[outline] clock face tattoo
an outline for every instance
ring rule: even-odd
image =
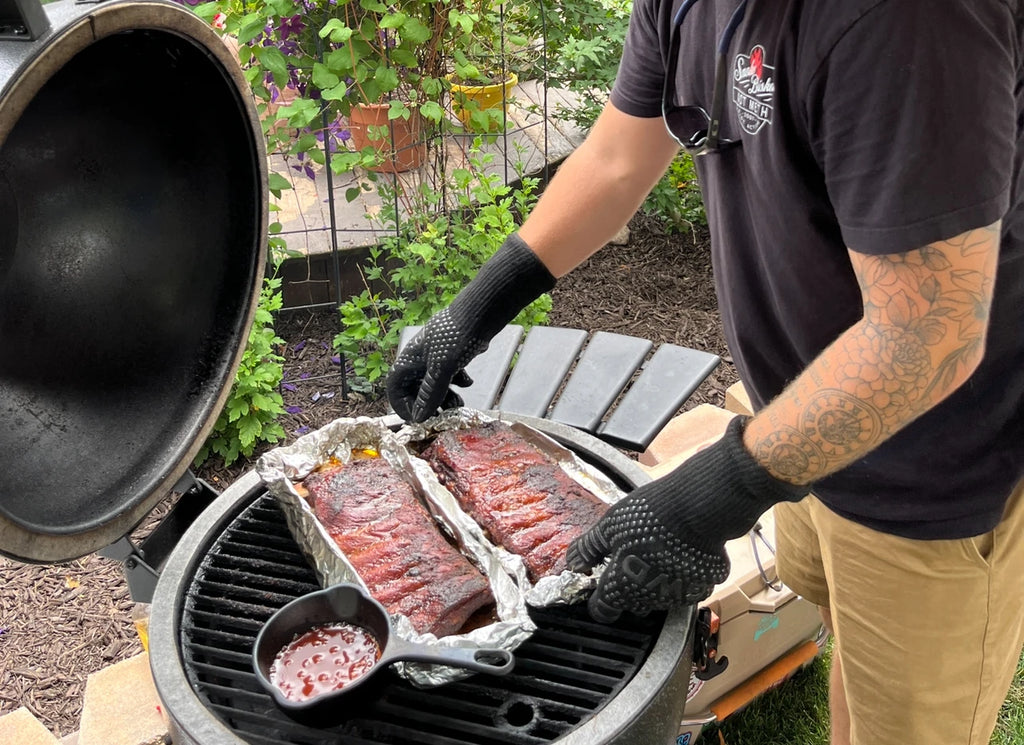
[[[796,478],[811,473],[819,473],[825,466],[825,457],[821,450],[805,435],[793,429],[784,429],[771,434],[760,441],[754,454],[757,459],[766,464],[769,470],[784,478]]]
[[[806,407],[801,425],[802,432],[814,439],[828,458],[843,458],[864,444],[874,442],[880,436],[881,420],[877,413],[857,398],[840,391],[825,391],[814,396]]]

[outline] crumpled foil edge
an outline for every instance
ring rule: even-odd
[[[338,419],[286,446],[269,451],[258,459],[256,469],[269,491],[279,501],[289,529],[323,587],[349,581],[367,589],[355,569],[314,514],[310,504],[295,490],[295,485],[321,464],[333,458],[344,464],[350,461],[352,450],[374,449],[414,484],[421,483],[415,466],[405,446],[380,419],[364,417]],[[432,495],[424,494],[428,507],[441,527],[454,537],[464,552],[486,575],[496,602],[498,621],[465,633],[441,637],[417,632],[407,617],[401,614],[391,614],[394,631],[400,638],[441,648],[502,649],[512,652],[529,637],[537,627],[529,616],[524,592],[519,582],[510,575],[502,558],[489,542],[482,541],[479,527],[472,523],[473,528],[449,516],[448,510],[439,509]],[[457,668],[419,663],[399,662],[395,666],[398,673],[417,686],[430,687],[466,678],[473,673]]]

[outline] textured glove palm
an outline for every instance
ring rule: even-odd
[[[610,559],[589,602],[590,613],[597,621],[612,622],[626,609],[640,615],[658,609],[694,603],[710,595],[715,585],[727,579],[730,566],[724,543],[747,532],[766,509],[780,501],[797,501],[809,491],[809,487],[798,487],[775,479],[752,458],[741,441],[745,418],[737,417],[731,421],[722,439],[690,458],[670,474],[638,488],[607,511],[601,520],[569,547],[566,560],[572,569],[584,572],[606,559]]]
[[[390,371],[386,383],[389,402],[397,414],[406,420],[420,422],[432,416],[438,409],[461,405],[461,398],[448,388],[452,384],[463,386],[472,383],[463,369],[475,356],[486,349],[491,339],[527,305],[555,285],[555,279],[522,239],[513,233],[448,307],[436,314],[400,353]]]

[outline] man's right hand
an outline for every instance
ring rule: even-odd
[[[473,382],[463,369],[475,355],[486,349],[488,342],[468,336],[465,330],[458,328],[451,318],[451,309],[447,308],[432,317],[427,324],[400,353],[390,371],[386,382],[389,401],[396,413],[406,421],[422,422],[439,409],[462,406],[462,397],[449,389],[449,385],[467,386]]]
[[[513,233],[484,265],[473,280],[462,290],[449,306],[435,315],[398,356],[387,377],[386,386],[390,404],[397,414],[407,421],[421,422],[435,414],[438,409],[461,405],[461,398],[448,388],[453,384],[463,386],[472,383],[463,369],[475,356],[486,349],[491,339],[527,305],[555,285],[555,279],[524,241]]]

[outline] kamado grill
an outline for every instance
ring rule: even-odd
[[[258,684],[252,668],[252,645],[264,621],[289,601],[318,588],[317,580],[287,528],[280,507],[251,472],[218,496],[187,471],[230,391],[260,293],[268,216],[263,132],[237,61],[208,24],[174,3],[157,0],[38,4],[38,0],[0,0],[0,412],[0,553],[23,562],[60,562],[98,551],[123,562],[134,599],[151,600],[150,651],[151,670],[177,745],[435,743],[439,744],[640,743],[692,742],[693,730],[678,729],[687,701],[703,704],[690,675],[695,653],[708,672],[697,687],[709,701],[724,692],[702,685],[713,675],[733,686],[806,638],[804,618],[745,666],[712,664],[719,631],[708,608],[691,608],[605,626],[591,622],[583,605],[530,611],[539,629],[516,652],[516,668],[506,677],[479,676],[424,690],[393,676],[381,696],[330,728],[309,727],[287,717]],[[628,490],[649,478],[630,458],[581,428],[527,416],[514,417],[561,442]],[[756,578],[739,589],[748,604],[720,602],[737,619],[768,614],[778,627],[780,607],[800,608]],[[172,491],[182,496],[141,547],[127,536]],[[646,365],[674,374],[681,360],[677,348]],[[527,392],[551,385],[550,375],[540,375]],[[620,431],[634,430],[638,421],[621,416]],[[640,426],[659,428],[665,422],[642,417]],[[551,342],[565,353],[564,337],[554,334]],[[702,712],[695,727],[715,717]]]
[[[157,586],[150,629],[152,667],[157,687],[175,726],[175,743],[230,744],[436,743],[446,745],[461,743],[655,743],[672,741],[681,716],[690,670],[691,609],[607,626],[591,622],[583,606],[531,611],[539,630],[517,650],[514,672],[501,678],[482,675],[430,689],[418,689],[395,676],[380,698],[353,714],[340,725],[320,730],[298,724],[276,709],[251,672],[250,649],[263,622],[289,600],[319,588],[315,578],[284,523],[280,508],[252,473],[228,489],[192,526],[171,556]],[[597,439],[555,423],[518,417],[555,437],[629,488],[647,478],[634,463]]]

